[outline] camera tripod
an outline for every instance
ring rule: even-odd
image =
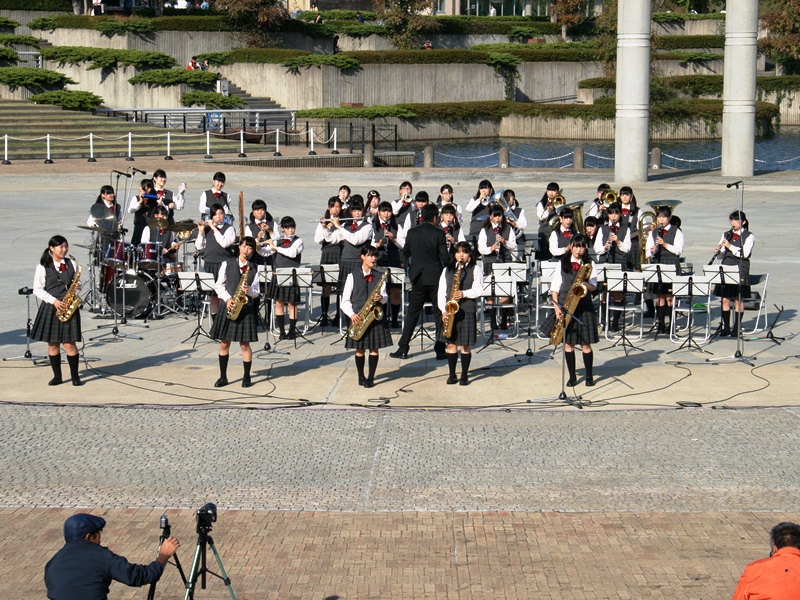
[[[226,573],[219,554],[212,538],[209,534],[211,529],[210,526],[198,524],[197,531],[198,535],[196,548],[191,568],[189,572],[189,577],[185,579],[186,585],[186,593],[183,600],[193,600],[198,577],[200,577],[201,583],[201,589],[206,589],[206,575],[210,574],[222,580],[226,586],[228,590],[232,600],[236,600],[230,579]],[[219,569],[222,575],[215,573],[207,568],[206,564],[207,550],[207,546],[210,546],[213,553]]]

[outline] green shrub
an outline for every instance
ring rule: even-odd
[[[670,52],[654,53],[653,59],[658,60],[678,60],[682,67],[690,63],[702,63],[715,60],[723,60],[723,54],[703,52],[674,51],[676,52]]]
[[[725,14],[723,13],[696,14],[672,13],[652,13],[651,19],[656,22],[661,23],[682,23],[691,20],[725,20]]]
[[[19,35],[13,34],[0,34],[0,45],[8,47],[15,45],[25,45],[39,48],[41,40],[32,36]]]
[[[185,84],[192,88],[199,89],[207,89],[212,88],[219,77],[217,73],[208,71],[176,69],[167,69],[163,70],[154,70],[146,71],[133,77],[128,80],[130,84],[146,84],[155,87],[164,87]]]
[[[457,49],[434,49],[425,51],[419,50],[401,50],[342,52],[337,55],[348,56],[356,59],[362,64],[486,64],[489,52],[469,51]]]
[[[326,108],[302,110],[297,112],[297,118],[316,118],[339,119],[373,119],[393,117],[399,118],[410,119],[415,118],[415,113],[401,105],[391,106],[379,105],[367,106],[369,107],[355,108],[346,107],[338,108]]]
[[[20,23],[3,16],[0,16],[0,28],[9,28],[14,29],[20,25]]]
[[[0,0],[0,10],[15,10],[38,11],[59,11],[72,12],[73,9],[70,0]]]
[[[438,26],[437,33],[465,35],[472,34],[503,34],[507,35],[512,31],[519,28],[529,28],[536,33],[532,37],[545,34],[560,35],[562,27],[556,23],[543,22],[532,18],[524,17],[502,17],[448,16],[438,16],[434,18]]]
[[[244,108],[247,102],[236,96],[225,96],[216,92],[198,91],[192,91],[183,94],[181,98],[182,105],[187,107],[196,106],[202,106],[207,108],[234,109]]]
[[[44,59],[65,64],[81,64],[87,62],[91,63],[89,69],[101,69],[115,68],[119,65],[143,68],[165,69],[177,66],[177,62],[173,57],[157,52],[132,50],[110,49],[87,47],[56,46],[42,49],[41,53]]]
[[[676,35],[672,36],[658,36],[654,38],[654,44],[656,49],[665,50],[675,50],[701,48],[724,48],[725,44],[725,38],[721,35]]]
[[[796,75],[789,75],[785,76],[767,76],[757,77],[757,89],[761,92],[774,92],[776,93],[800,90],[800,76]]]
[[[681,92],[692,97],[705,96],[716,96],[721,97],[723,89],[723,75],[688,75],[686,76],[674,76],[663,78],[664,85],[669,89]]]
[[[106,36],[123,35],[128,33],[141,34],[151,33],[156,30],[152,20],[146,19],[132,19],[128,20],[112,19],[107,19],[99,20],[95,16],[94,18],[97,22],[97,29]]]
[[[98,30],[108,36],[121,35],[128,33],[144,34],[156,31],[234,31],[233,26],[225,16],[204,16],[200,17],[182,16],[168,16],[157,18],[127,18],[107,15],[103,16],[73,15],[69,14],[35,19],[28,24],[32,29],[51,30],[56,28],[75,29],[87,29]]]
[[[57,22],[56,17],[49,16],[47,17],[39,17],[32,20],[28,23],[28,27],[32,30],[45,30],[50,31],[54,30],[57,26]]]
[[[612,77],[601,77],[597,78],[592,78],[581,80],[578,84],[578,89],[589,89],[612,90],[616,89],[616,80]]]
[[[227,52],[217,52],[198,54],[197,57],[199,61],[208,58],[211,64],[220,65],[229,65],[237,63],[247,63],[260,64],[264,63],[273,64],[284,64],[292,58],[300,56],[310,55],[312,53],[302,50],[283,49],[267,48],[243,48],[234,50]]]
[[[56,105],[69,110],[88,111],[96,110],[103,102],[104,99],[90,92],[80,91],[61,90],[42,93],[32,96],[29,100],[36,104],[41,104]]]
[[[338,22],[336,23],[325,24],[329,27],[337,34],[344,35],[355,38],[365,38],[374,35],[384,36],[388,35],[389,29],[385,26],[366,24],[354,23],[346,23]]]
[[[339,21],[356,21],[356,12],[360,12],[353,10],[329,10],[325,11],[305,11],[301,12],[298,18],[303,21],[312,22],[318,14],[322,14],[323,20],[326,21],[332,20]],[[366,21],[374,21],[378,18],[376,12],[364,11],[360,11]]]
[[[19,55],[13,49],[9,48],[0,48],[0,65],[5,66],[15,66],[19,59]]]
[[[361,65],[359,61],[354,58],[340,54],[332,55],[308,54],[298,56],[289,58],[282,64],[292,71],[296,71],[303,67],[321,66],[324,65],[335,66],[343,73],[348,73],[361,70]]]
[[[62,88],[67,84],[75,84],[76,82],[62,74],[50,70],[27,67],[8,67],[4,68],[0,68],[0,83],[7,85],[13,88],[19,87],[32,88]]]

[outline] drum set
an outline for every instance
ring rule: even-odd
[[[178,313],[187,311],[187,301],[179,287],[178,273],[184,271],[189,260],[187,243],[195,240],[198,232],[197,224],[190,220],[182,221],[169,225],[167,220],[155,217],[148,220],[148,226],[159,232],[170,232],[173,246],[178,248],[164,254],[161,236],[157,234],[155,240],[137,246],[124,241],[125,230],[119,226],[116,217],[96,213],[93,206],[93,224],[81,225],[77,227],[91,232],[92,238],[89,244],[90,289],[83,302],[93,312],[106,313],[110,311],[116,316],[122,318],[159,318],[166,312]],[[178,260],[182,248],[182,259]]]

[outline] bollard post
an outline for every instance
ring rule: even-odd
[[[337,148],[337,141],[338,139],[337,135],[338,129],[334,128],[332,136],[333,136],[333,149],[331,153],[332,154],[339,154],[339,152]]]
[[[366,168],[374,168],[374,147],[370,144],[365,144],[364,147],[363,158],[364,156],[363,166]]]
[[[434,150],[432,146],[426,146],[423,151],[424,168],[434,168]]]
[[[4,158],[2,162],[3,165],[10,165],[11,163],[9,159],[8,158],[8,134],[4,134]]]
[[[240,158],[246,158],[247,155],[245,154],[244,149],[244,129],[240,130],[240,152],[238,156]]]
[[[50,135],[51,134],[47,134],[46,139],[46,150],[47,156],[45,162],[44,160],[44,164],[53,164],[53,161],[51,159]]]
[[[171,155],[171,132],[167,130],[167,153],[163,160],[165,160],[170,161],[174,159]]]
[[[509,167],[509,152],[508,147],[502,146],[499,150],[499,157],[498,164],[499,168],[503,168],[504,169]]]
[[[128,154],[126,158],[124,159],[128,162],[130,162],[134,161],[134,159],[132,155],[132,134],[133,133],[129,132],[128,137]]]
[[[576,170],[584,168],[584,148],[579,146],[574,148],[573,155],[573,168]]]
[[[213,157],[210,152],[210,132],[208,129],[206,132],[206,154],[203,159],[212,159]]]
[[[314,149],[314,133],[313,128],[309,128],[308,130],[310,137],[310,150],[309,155],[315,155],[317,154]]]
[[[88,160],[86,161],[92,163],[97,162],[94,156],[93,139],[93,134],[94,133],[90,132],[89,136],[90,156]]]
[[[283,156],[280,152],[279,141],[280,135],[280,129],[278,128],[275,133],[275,151],[272,156]]]
[[[661,149],[656,147],[651,150],[651,169],[658,170],[662,168],[662,153]]]

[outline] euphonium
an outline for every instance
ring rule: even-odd
[[[460,287],[460,282],[463,266],[459,263],[455,272],[451,286],[449,298],[445,306],[445,313],[446,321],[444,322],[443,333],[444,337],[448,338],[452,337],[455,321],[455,317],[459,310],[459,302],[454,298],[455,292],[459,291]]]
[[[551,229],[556,229],[560,222],[559,214],[559,209],[563,207],[566,203],[566,199],[563,195],[559,193],[554,197],[550,203],[555,211],[555,215],[549,219],[548,224]]]
[[[62,301],[65,305],[62,310],[56,310],[56,315],[59,321],[65,323],[69,321],[83,302],[76,292],[78,283],[82,273],[82,269],[81,265],[77,263],[72,255],[69,255],[70,260],[75,261],[77,265],[77,271]]]
[[[563,304],[562,315],[556,322],[554,327],[550,335],[550,343],[554,346],[558,346],[563,340],[564,333],[580,300],[588,294],[588,290],[584,282],[590,278],[592,271],[591,263],[582,265],[578,271],[568,294]]]
[[[367,299],[358,314],[359,319],[359,323],[352,323],[348,329],[348,335],[352,341],[357,341],[361,339],[371,324],[375,321],[380,321],[383,317],[383,310],[379,303],[376,302],[373,297],[376,292],[379,292],[384,283],[388,279],[389,270],[387,269],[382,276],[375,287],[369,290]]]
[[[236,320],[239,316],[242,309],[247,303],[248,301],[246,284],[249,271],[249,265],[246,265],[242,273],[235,293],[233,297],[234,304],[227,312],[227,318],[231,320]]]
[[[638,220],[638,226],[641,264],[648,264],[647,249],[647,245],[650,233],[653,229],[656,223],[656,213],[652,211],[646,211],[641,213]]]

